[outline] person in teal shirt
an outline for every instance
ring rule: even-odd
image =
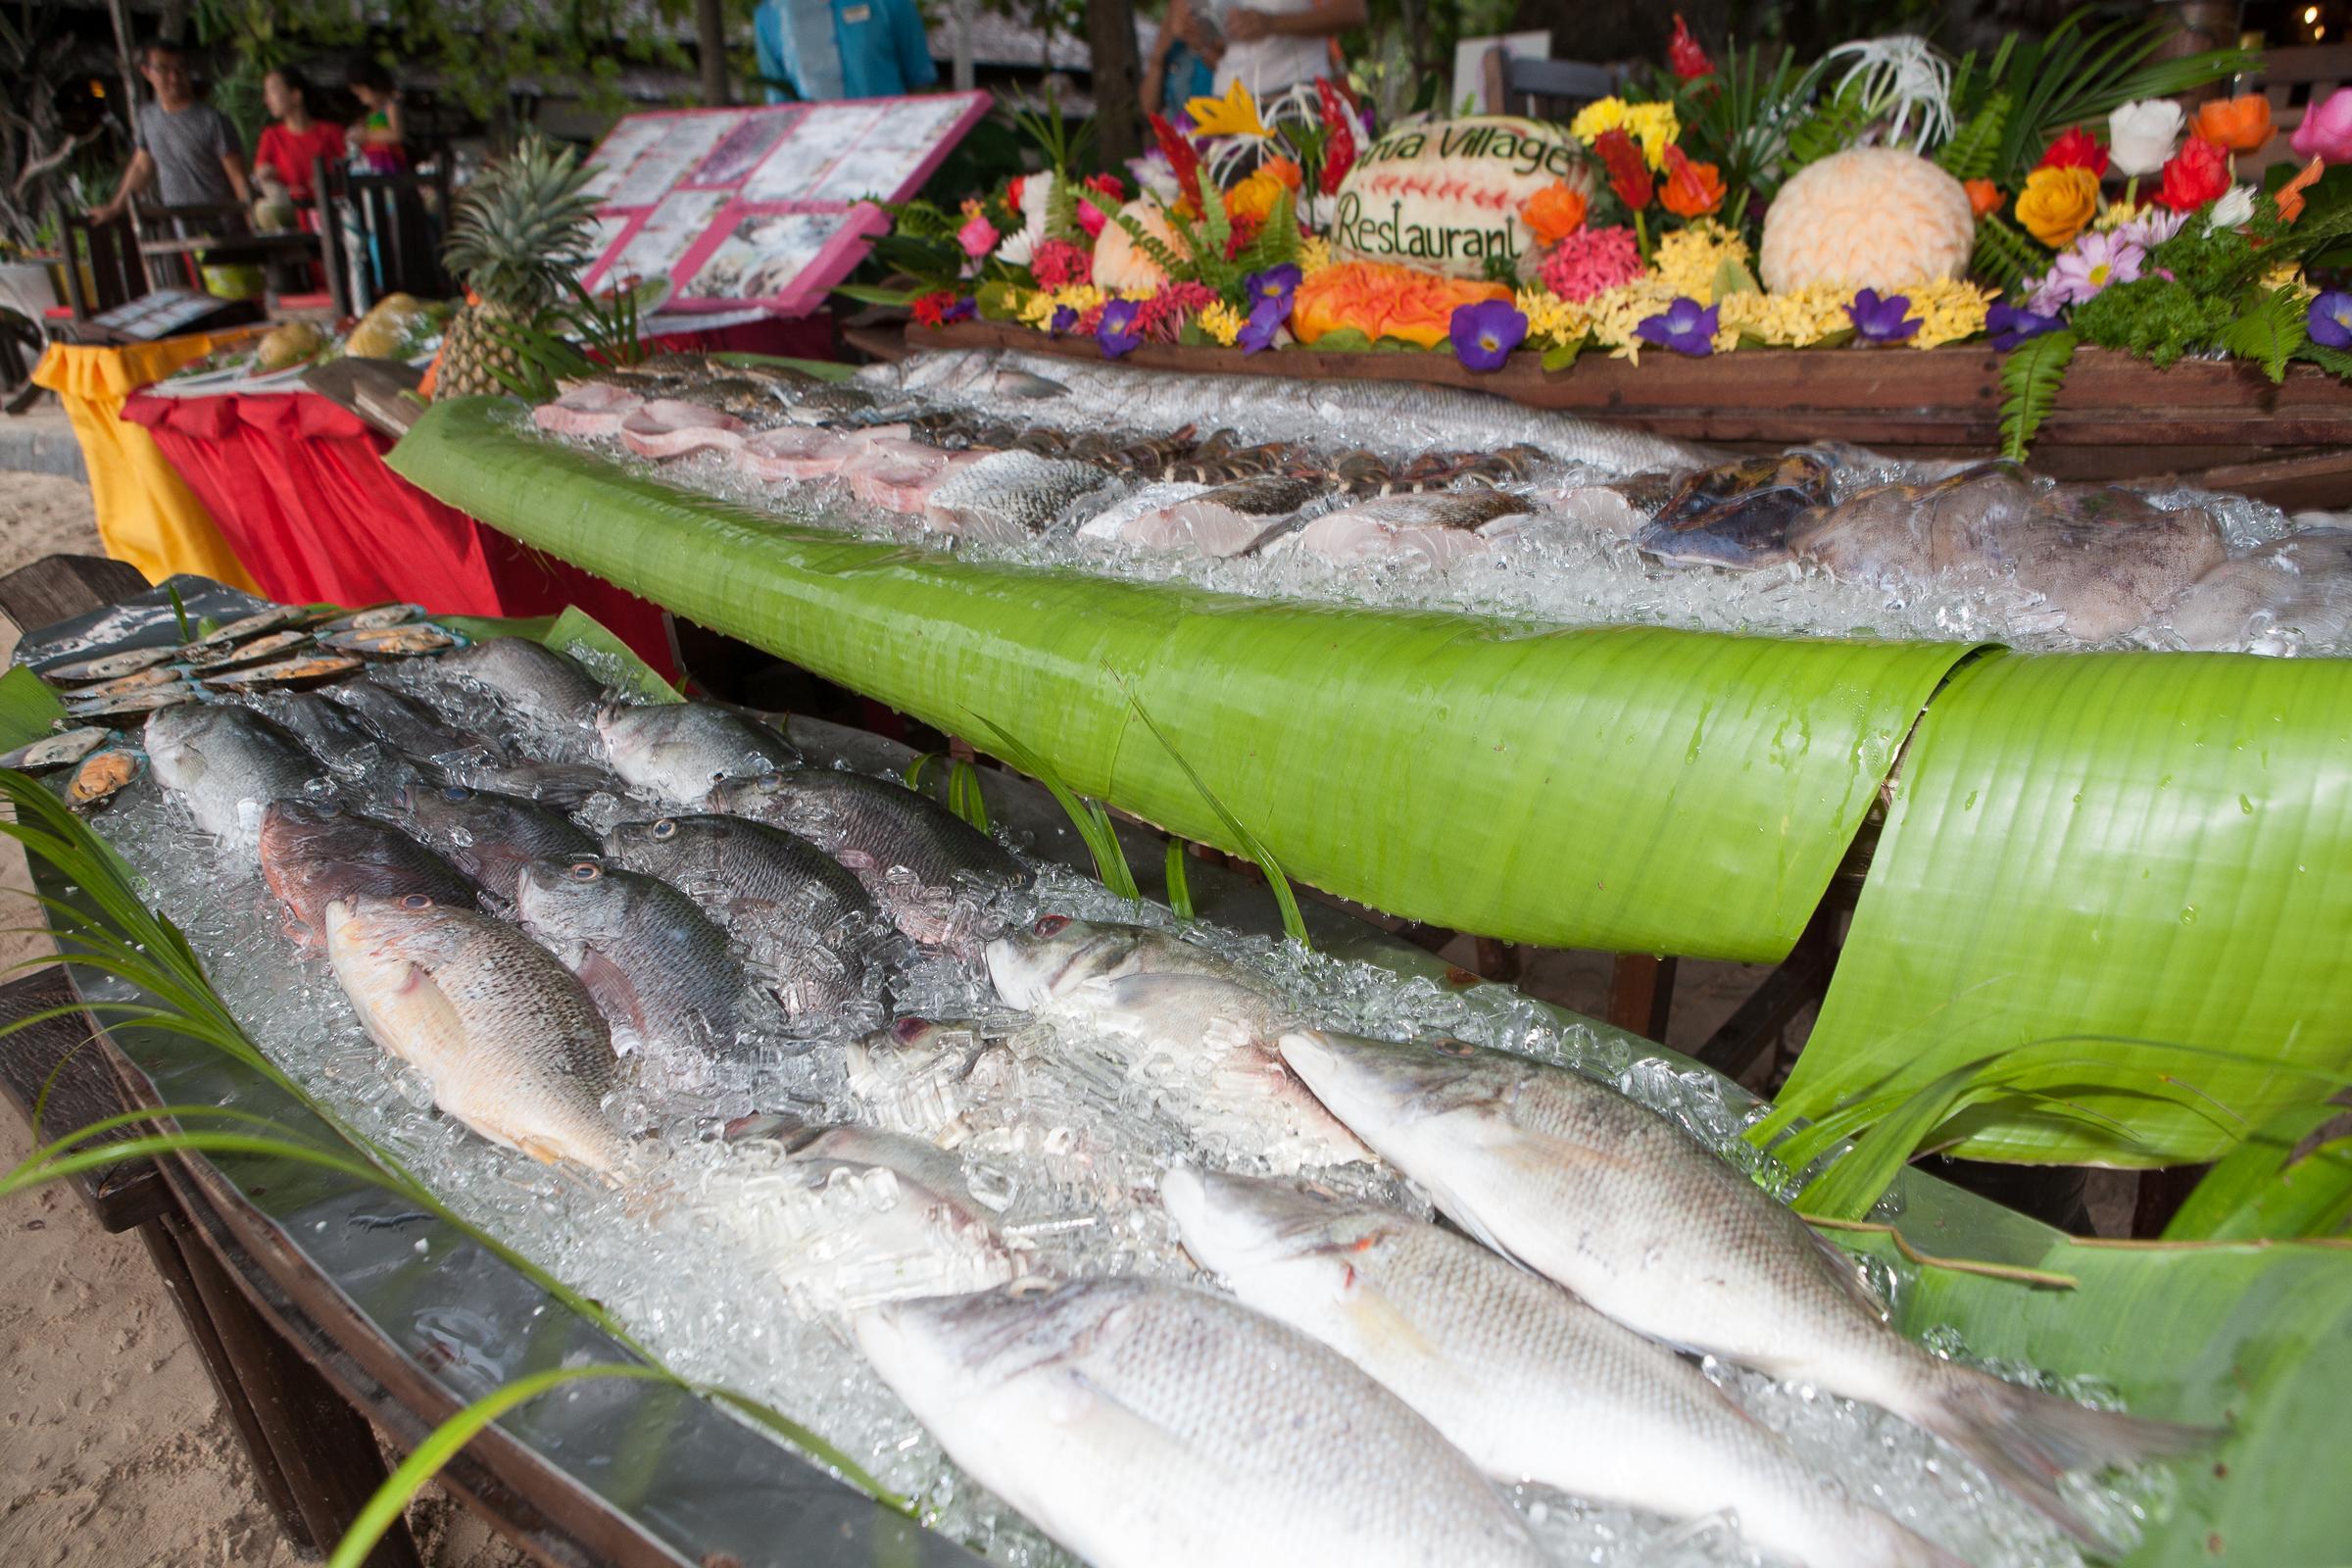
[[[760,76],[767,82],[770,102],[899,96],[935,83],[938,77],[915,0],[761,0],[755,14],[755,41]]]

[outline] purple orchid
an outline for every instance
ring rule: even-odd
[[[1906,295],[1891,294],[1882,298],[1875,289],[1863,288],[1845,309],[1859,338],[1868,343],[1901,342],[1915,335],[1923,322],[1907,318],[1911,303]]]
[[[1125,356],[1139,345],[1142,336],[1136,325],[1141,307],[1141,302],[1129,300],[1114,300],[1103,306],[1096,334],[1104,356],[1115,359]]]
[[[1636,327],[1636,334],[1644,341],[1688,355],[1703,357],[1712,353],[1712,338],[1717,329],[1719,307],[1701,308],[1694,299],[1685,296],[1672,300],[1665,312],[1642,319]]]
[[[1529,319],[1508,301],[1491,300],[1457,307],[1449,318],[1449,335],[1457,359],[1468,368],[1483,372],[1497,370],[1528,334]]]
[[[1080,318],[1080,313],[1073,307],[1065,305],[1054,308],[1050,322],[1050,331],[1055,334],[1065,333],[1075,328]]]
[[[1287,321],[1291,307],[1290,298],[1286,295],[1278,297],[1262,297],[1251,309],[1248,318],[1236,340],[1247,354],[1253,354],[1271,346]]]
[[[1298,287],[1302,277],[1301,268],[1294,264],[1284,264],[1248,276],[1246,282],[1250,293],[1254,301],[1279,300],[1288,301]]]
[[[1990,306],[1986,313],[1985,327],[1992,335],[1992,346],[2005,353],[2024,341],[2058,329],[2062,323],[2060,317],[2054,314],[2043,314],[2026,308],[1997,303]]]
[[[2352,348],[2352,292],[2323,292],[2312,301],[2308,310],[2307,328],[2311,341],[2337,350]]]
[[[977,301],[973,296],[959,297],[942,310],[941,318],[943,322],[952,322],[975,318],[977,311]]]

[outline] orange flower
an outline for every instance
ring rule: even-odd
[[[1590,206],[1586,196],[1564,181],[1555,181],[1537,192],[1522,208],[1521,217],[1543,245],[1550,246],[1583,226]]]
[[[1312,344],[1328,332],[1350,327],[1372,339],[1392,336],[1429,349],[1446,340],[1456,307],[1491,300],[1510,301],[1512,290],[1501,284],[1451,278],[1408,268],[1357,261],[1329,268],[1304,278],[1294,295],[1291,329],[1302,344]]]
[[[2314,157],[2301,171],[2276,192],[2274,198],[2282,221],[2291,224],[2301,216],[2305,206],[2304,191],[2321,177],[2326,168],[2325,158]]]
[[[1980,219],[2001,207],[2004,201],[2003,194],[1989,177],[1965,180],[1964,187],[1969,197],[1974,216]]]
[[[1301,169],[1296,161],[1285,158],[1274,158],[1261,165],[1261,170],[1269,172],[1291,191],[1296,192],[1301,187]]]
[[[1668,174],[1659,191],[1658,200],[1670,213],[1688,219],[1715,212],[1724,200],[1726,191],[1717,166],[1691,162],[1679,146],[1670,144],[1664,149]]]
[[[2210,101],[2200,106],[2190,125],[2191,133],[2234,152],[2253,151],[2263,146],[2273,134],[2273,113],[2267,98],[2258,93],[2230,99]]]

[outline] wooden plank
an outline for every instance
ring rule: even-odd
[[[125,1109],[95,1034],[97,1025],[86,1012],[77,1011],[20,1028],[0,1039],[0,1092],[33,1131],[36,1143],[50,1143]],[[144,1158],[116,1163],[67,1179],[106,1231],[119,1233],[156,1220],[169,1206],[169,1198],[153,1160]],[[79,1002],[61,966],[51,965],[0,987],[0,1026],[65,1007],[79,1008]],[[139,1135],[144,1129],[124,1128],[101,1136],[95,1143],[118,1143]]]
[[[115,604],[148,588],[145,576],[127,564],[101,557],[59,555],[46,557],[0,577],[0,611],[24,632],[36,632],[61,621]]]
[[[344,356],[306,370],[302,378],[305,387],[328,399],[391,438],[398,440],[423,412],[423,406],[413,394],[424,372],[404,363]]]

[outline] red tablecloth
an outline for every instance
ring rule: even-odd
[[[162,452],[210,511],[225,540],[266,595],[281,601],[362,605],[410,600],[435,612],[514,617],[551,613],[572,604],[596,618],[666,677],[677,673],[660,608],[564,563],[541,556],[427,496],[389,470],[381,460],[390,441],[347,411],[313,392],[166,398],[144,393],[131,396],[121,416],[149,429]]]

